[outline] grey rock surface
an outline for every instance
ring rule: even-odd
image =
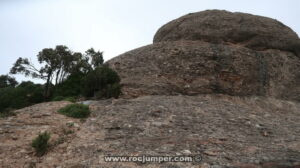
[[[176,95],[180,94],[187,95],[194,95],[206,93],[221,93],[240,96],[259,95],[292,100],[300,100],[300,59],[291,52],[281,51],[271,49],[263,51],[257,51],[238,45],[231,45],[217,44],[199,41],[172,41],[168,42],[161,42],[146,46],[130,51],[112,59],[108,62],[111,67],[118,72],[121,77],[123,86],[123,92],[126,96],[137,97],[141,95]]]
[[[241,13],[233,13],[225,11],[213,10],[206,11],[189,14],[174,20],[161,27],[155,35],[153,44],[136,49],[125,53],[108,61],[109,65],[120,74],[123,86],[123,92],[126,97],[137,97],[143,95],[194,95],[206,93],[221,93],[240,96],[259,95],[298,101],[300,100],[300,58],[298,54],[300,46],[300,40],[296,33],[289,28],[278,21],[270,18]]]
[[[188,14],[172,21],[161,27],[155,35],[153,42],[186,40],[203,41],[214,43],[232,43],[241,45],[255,50],[276,49],[284,51],[290,51],[296,54],[300,57],[300,40],[296,33],[284,24],[274,19],[255,15],[238,12],[234,13],[226,11],[216,10],[208,10],[200,12]]]
[[[188,168],[218,167],[231,168],[298,168],[300,164],[300,131],[299,116],[300,106],[299,102],[295,102],[255,96],[241,97],[218,94],[203,95],[195,96],[144,96],[132,99],[101,100],[90,105],[91,116],[84,121],[67,117],[58,113],[57,110],[71,102],[59,102],[43,103],[19,110],[17,116],[13,116],[7,119],[0,119],[0,166],[5,167],[21,167],[32,164],[38,167],[109,167],[132,168],[138,167],[157,168],[173,167]],[[202,156],[202,162],[147,163],[145,164],[129,162],[104,162],[104,156],[117,156],[177,156],[181,155],[188,156]],[[47,131],[51,133],[50,143],[51,147],[47,154],[42,157],[36,157],[30,144],[40,131]],[[48,115],[44,117],[33,118],[37,113]]]

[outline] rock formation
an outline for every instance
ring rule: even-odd
[[[56,167],[71,168],[137,168],[241,168],[299,168],[300,162],[300,132],[299,115],[300,103],[261,97],[242,97],[210,94],[195,96],[146,96],[130,99],[105,100],[92,102],[90,106],[93,115],[83,121],[58,114],[57,110],[71,102],[52,102],[39,104],[16,111],[17,115],[6,119],[0,119],[0,167],[9,168],[16,168],[20,167],[29,168],[35,167],[50,168]],[[152,162],[144,164],[129,162],[104,162],[104,156],[139,156],[143,155],[150,156],[177,156],[198,155],[202,156],[202,161],[189,163],[183,162],[174,162],[158,163]],[[42,157],[35,156],[33,149],[30,145],[33,139],[42,131],[48,131],[51,135],[50,143],[52,148]]]
[[[255,50],[278,49],[278,50],[287,51],[300,54],[300,42],[297,34],[285,25],[278,21],[270,18],[241,13],[233,13],[225,11],[213,10],[207,10],[209,11],[200,12],[186,15],[170,22],[159,29],[154,38],[154,42],[186,40],[199,41],[204,41],[212,43],[230,43],[237,44]]]
[[[190,14],[176,19],[161,27],[155,35],[153,44],[136,49],[123,54],[113,59],[108,62],[121,76],[124,87],[124,94],[128,96],[153,95],[175,95],[179,94],[188,95],[192,95],[212,93],[220,93],[232,95],[245,96],[254,95],[275,97],[276,98],[300,101],[300,40],[296,33],[286,26],[278,21],[264,17],[241,13],[233,13],[225,11],[213,10],[206,11]]]
[[[0,118],[0,167],[14,168],[19,167],[48,167],[89,168],[99,167],[134,168],[138,167],[155,168],[300,168],[300,73],[299,38],[293,31],[278,21],[268,18],[240,13],[212,10],[186,15],[167,24],[160,29],[155,36],[154,43],[128,52],[108,61],[108,64],[120,74],[124,94],[123,98],[94,101],[90,101],[91,116],[84,120],[70,118],[58,113],[58,109],[70,103],[62,101],[43,103],[15,111],[17,115],[6,118]],[[110,156],[202,156],[202,162],[165,162],[161,163],[105,162],[103,157]],[[30,145],[33,139],[42,131],[47,131],[51,134],[50,148],[44,156],[38,158]]]

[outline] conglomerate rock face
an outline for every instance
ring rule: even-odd
[[[125,53],[109,61],[108,64],[120,74],[123,86],[123,92],[126,96],[135,97],[142,95],[175,95],[179,94],[188,95],[194,95],[206,93],[219,93],[231,95],[245,96],[254,95],[275,97],[281,99],[300,100],[300,58],[297,54],[300,45],[300,41],[297,35],[289,28],[276,20],[264,17],[240,13],[233,13],[224,11],[212,10],[187,15],[170,22],[159,29],[154,38],[154,44],[142,47]]]
[[[174,20],[161,27],[155,35],[154,42],[186,40],[198,40],[216,43],[224,43],[229,42],[234,43],[238,43],[243,46],[256,50],[275,49],[294,52],[300,54],[300,41],[296,33],[290,29],[290,28],[278,21],[270,18],[242,13],[235,13],[217,10],[208,10],[206,11],[189,14]]]
[[[263,97],[241,97],[216,94],[193,96],[163,96],[159,95],[138,97],[134,99],[115,99],[95,101],[90,104],[91,116],[85,120],[70,118],[58,113],[58,109],[70,103],[62,101],[37,104],[17,111],[17,115],[4,119],[0,118],[0,167],[9,168],[17,168],[22,167],[27,168],[34,167],[51,168],[55,167],[72,168],[140,168],[144,167],[149,168],[299,168],[300,162],[300,128],[299,119],[300,103]],[[151,162],[143,163],[123,162],[104,162],[104,156],[143,156],[202,156],[202,162],[165,162],[161,163]],[[30,145],[32,141],[39,133],[47,130],[51,134],[49,151],[41,157],[36,156],[34,150]]]
[[[188,15],[171,22],[160,29],[156,35],[153,44],[130,51],[109,61],[108,64],[120,74],[122,81],[125,98],[90,101],[91,116],[83,120],[71,118],[60,114],[56,111],[71,102],[48,102],[17,110],[16,115],[0,119],[0,167],[14,168],[19,167],[51,167],[86,168],[103,167],[134,168],[138,167],[155,168],[299,168],[300,162],[300,101],[300,62],[297,53],[299,37],[287,27],[272,19],[245,14],[220,11],[207,11]],[[161,163],[119,162],[105,162],[105,156],[144,156],[202,156],[202,162],[165,162]],[[47,131],[51,134],[49,149],[43,157],[37,157],[31,145],[32,141],[39,133]],[[126,97],[138,97],[130,99]]]

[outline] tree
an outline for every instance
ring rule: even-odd
[[[87,74],[83,82],[82,92],[84,96],[89,97],[106,98],[115,97],[117,98],[121,92],[120,90],[119,81],[120,83],[120,78],[116,72],[111,69],[107,66],[100,66],[102,67],[98,67],[94,70]]]
[[[92,48],[91,48],[86,51],[86,55],[91,58],[91,65],[93,66],[94,70],[95,68],[100,66],[103,65],[104,60],[103,59],[103,52],[97,51],[97,52]]]
[[[0,78],[0,88],[10,87],[14,87],[19,83],[14,79],[16,78],[11,77],[8,75],[1,75]]]
[[[35,67],[34,66],[31,61],[28,60],[28,58],[21,58],[21,57],[17,59],[17,60],[14,64],[12,68],[10,69],[10,73],[13,74],[18,74],[16,73],[24,74],[26,76],[30,76],[34,78],[39,78],[43,79],[45,78],[40,71]]]
[[[23,74],[26,76],[30,76],[34,78],[39,78],[47,81],[45,85],[45,89],[44,94],[45,98],[47,98],[49,94],[49,89],[50,83],[53,78],[53,75],[58,66],[59,62],[57,59],[55,50],[54,50],[50,48],[46,48],[48,49],[44,49],[37,55],[39,63],[43,64],[44,62],[44,66],[39,69],[34,66],[32,62],[27,59],[29,58],[18,58],[18,59],[14,64],[10,71],[11,74],[16,74],[18,73]]]
[[[37,58],[42,67],[39,68],[35,67],[32,62],[25,58],[19,58],[14,64],[10,71],[11,74],[18,74],[18,73],[35,78],[46,80],[44,91],[44,96],[47,100],[50,95],[51,86],[53,85],[55,86],[60,84],[66,80],[70,75],[79,74],[86,74],[98,67],[103,65],[103,52],[98,51],[96,52],[93,48],[89,49],[83,54],[69,50],[67,46],[59,45],[54,48],[54,49],[50,48],[46,48],[38,53]]]
[[[55,73],[55,72],[59,66],[59,62],[57,57],[56,56],[56,51],[50,48],[46,48],[48,49],[44,49],[37,55],[39,63],[42,64],[44,63],[46,65],[43,67],[39,70],[40,75],[44,77],[41,79],[46,79],[45,89],[44,94],[45,98],[47,98],[49,97],[50,83],[52,80]],[[31,75],[34,77],[36,76]]]
[[[53,95],[54,99],[56,97],[76,97],[80,95],[81,93],[81,84],[85,75],[84,73],[75,73],[73,74],[72,74],[65,80],[61,83],[57,84],[54,88]]]

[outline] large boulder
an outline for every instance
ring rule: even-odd
[[[278,21],[270,18],[248,14],[242,13],[235,13],[217,10],[206,10],[208,11],[199,12],[186,15],[172,21],[161,27],[155,35],[154,42],[188,40],[198,40],[216,43],[232,43],[241,45],[255,50],[276,49],[293,52],[299,54],[300,54],[300,42],[299,38],[295,32],[285,25]]]
[[[154,44],[142,47],[125,53],[108,61],[108,64],[120,74],[123,87],[123,92],[125,96],[136,97],[143,95],[192,95],[212,93],[219,93],[231,95],[246,96],[252,95],[267,96],[284,99],[296,100],[300,100],[300,60],[293,50],[299,40],[298,36],[291,30],[287,27],[272,19],[268,18],[239,13],[235,14],[229,12],[215,11],[206,11],[188,15],[175,20],[164,26],[159,30],[154,39]],[[243,41],[241,31],[245,34],[255,34],[253,38]],[[181,28],[171,26],[180,21]],[[241,17],[244,18],[240,27],[237,22]],[[274,38],[283,41],[282,43],[274,41]],[[210,26],[201,26],[201,22],[205,23]],[[197,36],[197,34],[206,34],[205,39],[202,35]],[[261,25],[255,26],[255,22],[261,23]],[[281,32],[277,26],[281,26]],[[262,32],[268,32],[267,36]],[[221,28],[223,24],[224,29]]]

